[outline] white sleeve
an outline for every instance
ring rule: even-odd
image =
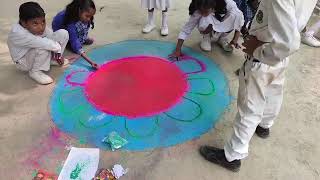
[[[20,32],[16,32],[16,33],[9,34],[9,37],[8,37],[13,45],[25,47],[34,48],[43,49],[54,52],[61,52],[61,47],[59,43],[52,40],[48,38],[44,37],[37,36]]]
[[[188,38],[192,32],[194,28],[198,25],[200,18],[202,17],[200,13],[196,11],[193,15],[191,15],[188,21],[184,26],[179,34],[178,39],[180,39],[184,40]]]
[[[286,58],[292,54],[299,49],[300,45],[300,34],[297,25],[297,21],[295,13],[296,10],[294,2],[291,0],[273,0],[269,2],[268,15],[268,30],[272,36],[272,41],[261,46],[257,48],[254,52],[253,56],[257,59],[264,61],[271,65],[275,65],[280,61]]]

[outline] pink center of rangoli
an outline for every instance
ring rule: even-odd
[[[161,58],[145,56],[138,56],[136,57],[130,57],[112,61],[103,65],[100,69],[89,76],[85,84],[85,92],[88,99],[95,107],[104,112],[113,115],[124,116],[128,118],[134,118],[154,115],[166,111],[180,100],[187,90],[188,86],[186,75],[174,64]]]

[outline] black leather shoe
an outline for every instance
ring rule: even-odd
[[[240,169],[241,165],[241,161],[239,160],[235,160],[231,162],[228,162],[225,156],[224,150],[213,147],[207,146],[201,146],[199,152],[200,150],[200,154],[207,160],[211,162],[221,166],[229,170],[234,172],[238,172]]]
[[[259,125],[256,129],[255,133],[258,134],[256,135],[264,139],[268,138],[270,134],[270,131],[268,127],[268,129],[260,127]]]

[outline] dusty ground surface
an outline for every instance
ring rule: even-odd
[[[287,72],[287,77],[283,107],[278,119],[272,130],[272,136],[266,140],[262,140],[256,137],[252,139],[249,157],[243,161],[243,165],[239,173],[232,173],[205,161],[199,155],[197,150],[200,145],[209,144],[222,147],[225,141],[230,135],[232,128],[232,124],[236,111],[235,100],[213,130],[200,138],[174,147],[145,152],[101,152],[100,167],[109,167],[115,163],[121,163],[131,170],[122,180],[158,180],[162,179],[181,180],[211,180],[215,179],[232,180],[262,179],[267,180],[275,179],[282,180],[320,180],[320,174],[320,77],[320,50],[302,45],[300,51],[293,56]],[[6,44],[6,40],[11,24],[17,21],[18,6],[23,0],[1,0],[0,15],[0,152],[0,179],[31,179],[33,169],[40,168],[53,172],[58,172],[68,151],[64,149],[64,141],[59,143],[52,150],[50,143],[53,137],[49,133],[53,124],[50,117],[48,105],[50,95],[55,85],[43,86],[37,85],[25,74],[16,70],[10,58]],[[88,49],[109,43],[130,39],[147,39],[175,41],[180,28],[188,17],[187,8],[189,0],[178,0],[174,2],[175,7],[171,9],[169,21],[170,35],[164,38],[159,35],[159,31],[154,31],[150,34],[146,35],[141,34],[141,29],[145,21],[146,12],[141,10],[139,0],[95,0],[99,10],[96,15],[96,27],[90,34],[97,39],[96,43]],[[226,54],[217,46],[211,53],[207,53],[223,70],[228,78],[232,95],[236,96],[238,85],[237,77],[232,73],[243,63],[243,54],[239,50],[230,55]],[[46,11],[49,25],[56,12],[64,7],[68,0],[48,0],[39,1]],[[186,44],[198,51],[199,34],[195,31],[193,36]],[[63,73],[63,69],[53,68],[49,74],[56,79]],[[71,139],[70,143],[75,146],[88,147]],[[159,14],[157,14],[158,25],[160,23]]]

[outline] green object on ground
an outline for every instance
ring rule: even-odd
[[[105,138],[101,141],[109,144],[112,150],[113,151],[114,151],[121,148],[127,144],[128,142],[127,140],[121,137],[118,133],[113,131],[114,132],[112,132],[108,135],[109,136]]]

